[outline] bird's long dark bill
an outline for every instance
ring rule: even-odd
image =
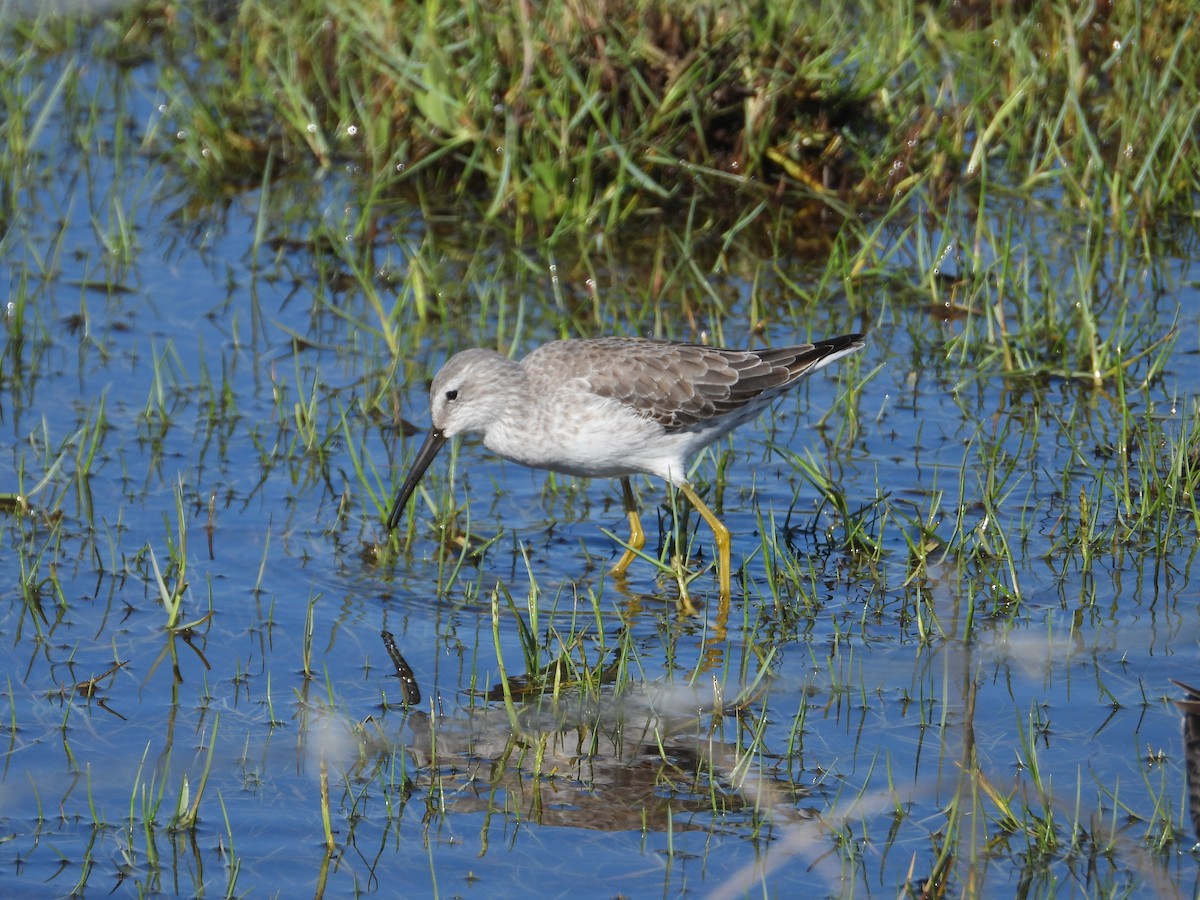
[[[438,429],[430,429],[424,443],[418,452],[408,476],[399,489],[386,523],[389,530],[395,529],[406,506],[417,485],[430,464],[447,440],[444,434]]]

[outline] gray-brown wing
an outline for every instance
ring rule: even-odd
[[[669,431],[678,431],[743,408],[760,399],[767,400],[798,379],[823,358],[855,342],[857,334],[832,347],[832,342],[750,351],[733,350],[683,343],[629,338],[611,338],[554,342],[536,350],[522,364],[544,370],[552,368],[569,377],[584,378],[595,394],[615,400],[656,420]]]

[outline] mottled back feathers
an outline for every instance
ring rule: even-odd
[[[523,359],[521,365],[532,374],[569,371],[586,382],[591,393],[614,400],[660,423],[668,433],[686,430],[741,410],[750,415],[792,384],[815,369],[863,346],[861,335],[854,334],[804,345],[756,350],[732,350],[693,344],[631,338],[604,338],[585,341],[559,341],[542,346]],[[663,353],[665,344],[671,352]]]

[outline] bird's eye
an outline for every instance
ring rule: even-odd
[[[458,390],[448,390],[445,395],[446,400],[451,401],[458,399]]]

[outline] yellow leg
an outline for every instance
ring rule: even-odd
[[[644,547],[645,539],[631,485],[627,477],[621,477],[624,507],[629,519],[631,534],[626,551],[611,570],[614,575],[623,575],[628,567],[637,557],[636,551],[640,551]]]
[[[720,599],[723,606],[728,604],[731,594],[731,580],[730,561],[731,539],[729,530],[703,502],[689,485],[683,484],[679,488],[712,529],[716,540],[718,556],[718,568]]]

